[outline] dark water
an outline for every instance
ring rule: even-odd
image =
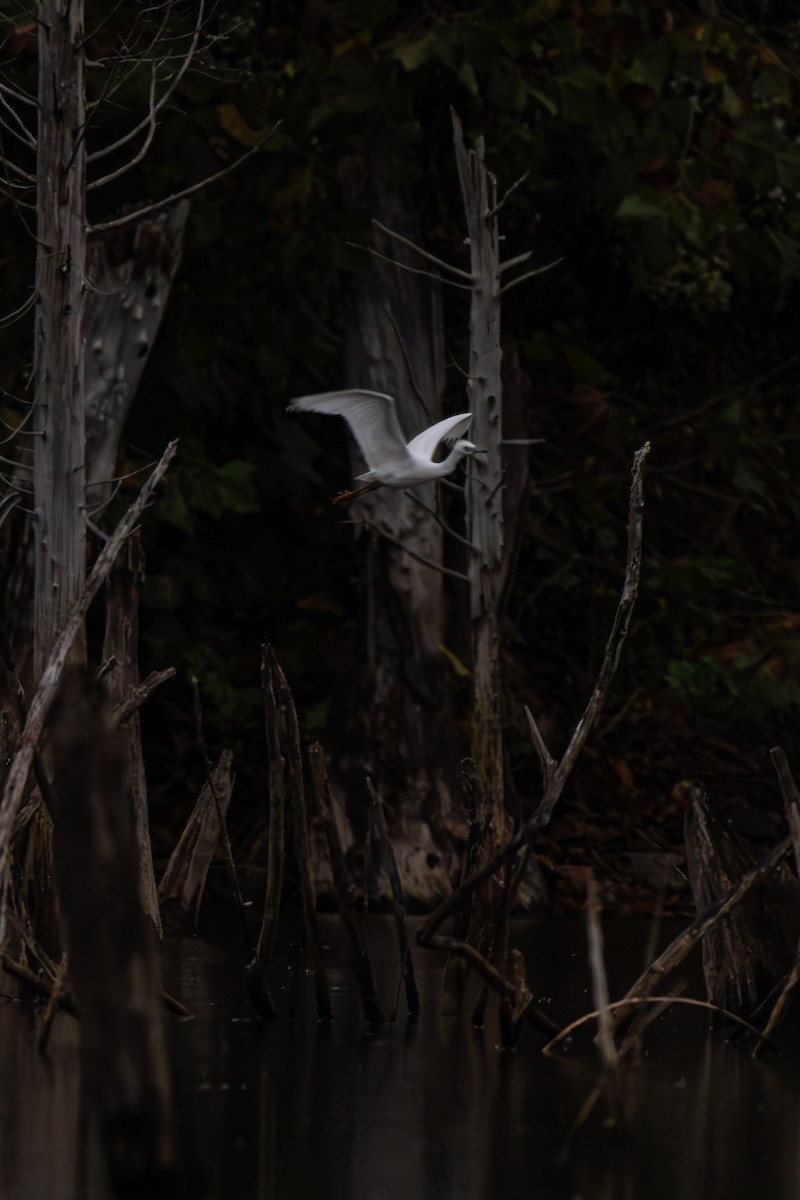
[[[349,973],[330,969],[335,1022],[319,1026],[300,950],[289,938],[272,981],[284,1017],[264,1028],[252,1020],[242,984],[243,954],[196,938],[168,943],[165,985],[194,1009],[195,1020],[172,1025],[181,1113],[207,1185],[197,1196],[215,1200],[591,1200],[800,1200],[800,1053],[787,1033],[782,1059],[760,1062],[708,1031],[705,1013],[673,1008],[653,1026],[642,1063],[625,1071],[625,1128],[605,1130],[602,1102],[572,1145],[568,1133],[596,1078],[597,1058],[588,1027],[554,1058],[541,1057],[541,1036],[527,1028],[515,1053],[499,1051],[495,1029],[475,1032],[467,1019],[441,1018],[437,1011],[441,959],[416,951],[423,1014],[415,1027],[402,1014],[394,1025],[367,1032]],[[0,1005],[0,1200],[106,1200],[102,1164],[80,1092],[76,1024],[67,1016],[58,1017],[48,1061],[35,1054],[35,1022],[20,1004]],[[516,927],[538,992],[557,1021],[565,1022],[590,1009],[583,930],[579,922],[525,922]],[[606,931],[613,994],[619,995],[640,971],[649,931],[643,922],[609,922]],[[392,925],[375,917],[368,928],[387,1010],[393,1007],[397,965]],[[324,927],[335,959],[340,935],[332,922]]]

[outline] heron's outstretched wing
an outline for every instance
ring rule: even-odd
[[[439,443],[444,440],[449,441],[456,440],[468,427],[472,419],[472,413],[465,413],[446,418],[420,433],[408,443],[408,452],[413,456],[431,459]]]
[[[408,452],[397,417],[394,399],[388,395],[368,390],[354,389],[304,396],[292,400],[286,411],[307,411],[341,416],[345,418],[369,467],[373,469],[393,463],[407,462]]]

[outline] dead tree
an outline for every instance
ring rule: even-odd
[[[382,778],[395,847],[406,887],[416,900],[433,904],[445,893],[455,864],[454,841],[464,836],[466,824],[454,784],[440,758],[440,724],[430,716],[446,712],[446,663],[441,647],[450,645],[444,570],[444,531],[437,513],[436,485],[431,483],[400,493],[379,489],[361,498],[350,507],[368,564],[363,595],[367,641],[364,669],[359,680],[353,724],[363,733],[359,764]],[[445,369],[441,282],[433,273],[416,271],[416,252],[402,242],[419,236],[417,224],[382,178],[380,153],[372,148],[355,168],[341,172],[348,205],[373,213],[372,262],[354,281],[345,338],[346,383],[387,393],[394,396],[401,425],[409,433],[440,418]],[[366,825],[351,812],[360,837]]]
[[[165,27],[186,18],[174,7],[130,13],[130,28],[115,47],[101,46],[103,82],[100,95],[87,104],[87,59],[95,52],[94,33],[85,35],[84,0],[41,0],[37,7],[38,83],[35,97],[2,79],[3,114],[0,125],[14,140],[0,142],[0,187],[20,204],[33,187],[36,193],[36,273],[32,296],[12,318],[34,311],[34,399],[14,483],[32,494],[30,519],[18,519],[7,586],[10,612],[33,615],[10,634],[18,670],[26,689],[54,684],[48,674],[56,645],[60,661],[64,629],[74,621],[86,590],[87,529],[93,529],[110,494],[122,429],[157,330],[177,265],[189,196],[256,153],[262,141],[234,163],[164,199],[90,224],[86,197],[134,170],[150,150],[162,112],[197,56],[204,33],[204,3],[200,2],[192,26]],[[95,116],[121,76],[129,82],[139,68],[150,75],[142,116],[118,136],[100,145],[95,134]],[[77,663],[87,657],[82,617],[66,650]],[[147,820],[142,771],[138,769],[134,792],[140,803],[139,828],[144,834]],[[143,892],[153,909],[152,867],[142,863]],[[25,813],[39,812],[45,852],[48,817],[33,804]],[[139,736],[135,719],[126,730],[129,740]],[[131,747],[131,762],[141,762],[141,752]],[[135,615],[129,616],[130,633],[135,634]],[[37,745],[23,747],[22,761]],[[29,711],[37,711],[34,693]],[[135,604],[135,588],[127,599]]]
[[[85,497],[85,413],[83,321],[86,262],[85,122],[86,118],[83,7],[81,0],[41,0],[38,13],[39,57],[37,165],[37,248],[33,423],[38,435],[34,440],[33,463],[34,518],[34,680],[39,680],[49,650],[84,585],[86,540],[83,512]],[[85,651],[80,637],[71,653],[79,660]]]

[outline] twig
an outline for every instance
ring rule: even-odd
[[[280,120],[269,133],[234,162],[217,172],[190,186],[172,194],[158,201],[108,221],[90,225],[89,232],[96,233],[118,228],[139,220],[153,212],[160,211],[166,207],[192,195],[227,176],[260,150],[270,141],[282,123]]]
[[[627,1005],[661,1005],[682,1004],[706,1009],[722,1015],[727,1019],[737,1023],[760,1039],[761,1031],[745,1019],[738,1015],[707,1000],[677,995],[657,995],[623,999],[611,1003],[606,1007],[609,1012],[616,1012]],[[569,1036],[583,1024],[598,1019],[600,1015],[599,1010],[593,1010],[576,1019],[563,1028],[542,1049],[543,1054],[549,1056],[557,1044]]]
[[[469,549],[474,552],[476,548],[468,539],[457,532],[434,510],[427,505],[408,488],[406,493],[412,501],[420,507],[452,538]]]
[[[119,523],[114,533],[99,554],[81,595],[70,610],[61,633],[53,645],[36,691],[33,696],[18,747],[8,773],[0,807],[0,943],[5,939],[6,919],[6,898],[11,885],[10,866],[10,838],[45,722],[55,697],[62,671],[72,644],[82,624],[89,607],[112,567],[123,543],[131,533],[178,449],[176,440],[168,446],[138,496]]]
[[[19,102],[38,109],[39,105],[36,98],[11,87],[0,81],[0,92]]]
[[[565,260],[563,255],[555,260],[539,268],[526,272],[505,284],[501,288],[499,294],[502,296],[519,284],[548,271]]]
[[[441,283],[444,283],[470,291],[471,285],[465,284],[453,279],[444,278],[440,275],[431,271],[411,266],[381,253],[372,247],[347,241],[347,245],[354,248],[368,251],[372,256],[402,270],[429,278]]]
[[[88,184],[87,190],[101,186],[128,170],[143,158],[151,144],[156,125],[155,118],[179,85],[195,54],[204,17],[204,0],[201,0],[191,42],[180,66],[171,78],[167,87],[158,101],[154,105],[155,73],[155,66],[153,67],[150,102],[147,115],[130,131],[112,143],[105,145],[87,157],[87,165],[99,160],[124,146],[145,129],[148,131],[144,145],[134,158],[117,171]]]
[[[53,995],[54,985],[39,972],[35,972],[15,960],[6,951],[0,951],[0,966],[8,974],[36,990],[39,994],[49,998]],[[59,1006],[72,1015],[77,1016],[77,1008],[72,998],[67,993],[62,992],[58,1000]]]
[[[361,522],[374,533],[384,538],[389,542],[399,548],[401,551],[430,569],[436,571],[445,576],[455,578],[462,582],[469,582],[468,576],[461,572],[437,563],[414,551],[383,529],[362,517]]]
[[[415,252],[441,268],[466,281],[471,288],[475,277],[469,272],[455,266],[429,252],[409,239],[385,226],[377,220],[373,218],[372,225],[388,236],[411,249]]]
[[[503,207],[511,196],[530,176],[531,172],[531,167],[516,180],[511,184],[501,198],[487,215],[487,219],[493,218]]]
[[[9,314],[0,319],[0,329],[8,327],[20,319],[33,308],[36,303],[39,294],[34,290],[21,306]]]

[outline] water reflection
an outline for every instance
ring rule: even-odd
[[[168,945],[167,986],[193,1008],[196,1020],[172,1026],[182,1117],[205,1179],[207,1200],[523,1200],[696,1200],[751,1200],[756,1193],[787,1200],[800,1194],[799,1087],[796,1056],[760,1063],[706,1031],[705,1018],[695,1010],[672,1010],[656,1022],[643,1060],[627,1072],[624,1130],[604,1130],[601,1105],[573,1144],[566,1141],[576,1114],[595,1081],[596,1058],[588,1030],[555,1059],[541,1058],[539,1036],[530,1029],[513,1055],[497,1051],[495,1029],[476,1033],[467,1021],[438,1016],[439,959],[418,954],[421,1020],[366,1031],[350,975],[335,968],[330,973],[335,1022],[328,1028],[316,1022],[313,995],[297,944],[287,944],[271,981],[284,1017],[263,1028],[250,1019],[242,978],[243,955],[199,940],[180,940]],[[102,1172],[80,1098],[76,1029],[69,1017],[58,1018],[49,1066],[36,1057],[34,1024],[18,1004],[0,1006],[0,1067],[4,1084],[0,1106],[0,1195],[6,1200],[106,1200]],[[568,1020],[589,1008],[583,931],[578,923],[528,923],[520,929],[536,983],[558,1019]],[[614,994],[620,994],[639,971],[648,930],[632,922],[617,922],[606,929]],[[391,1010],[397,973],[396,949],[389,923],[377,918],[369,927],[386,1010]],[[326,927],[336,956],[336,928]]]

